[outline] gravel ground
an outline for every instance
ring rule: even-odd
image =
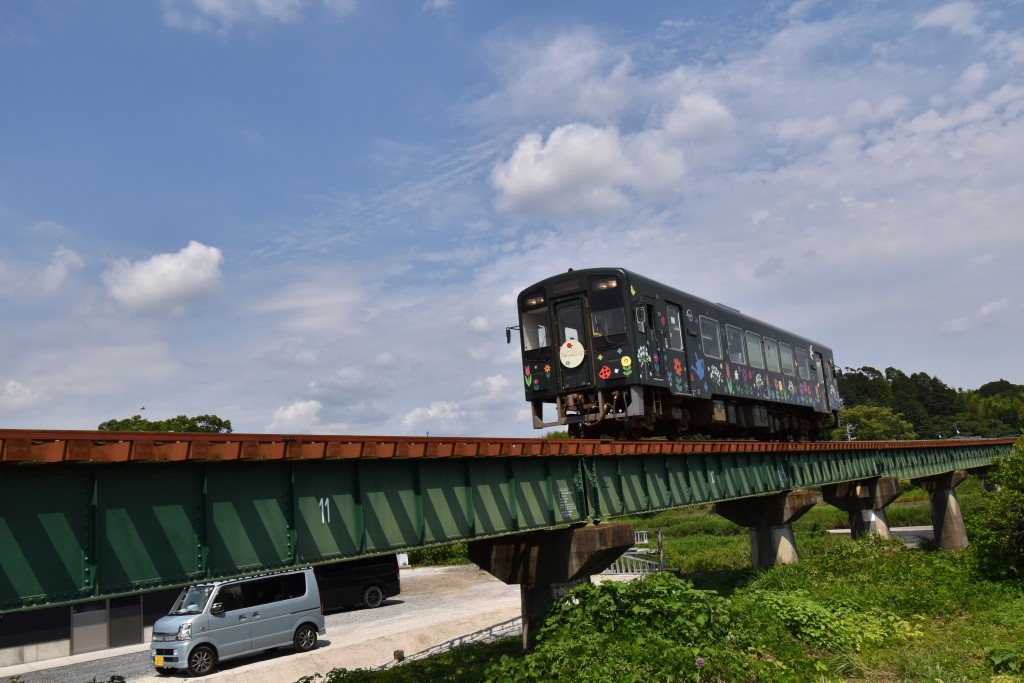
[[[321,638],[316,649],[299,655],[286,648],[226,662],[204,680],[231,683],[258,681],[290,682],[316,672],[325,673],[334,668],[375,668],[392,662],[395,650],[403,650],[406,658],[492,635],[509,635],[519,632],[520,598],[519,587],[506,585],[474,566],[402,569],[402,593],[375,610],[355,609],[326,616],[327,635]],[[142,683],[165,682],[189,678],[184,673],[168,677],[157,676],[150,665],[147,647],[136,652],[89,662],[81,662],[19,675],[20,683],[75,683],[104,682],[114,675]]]

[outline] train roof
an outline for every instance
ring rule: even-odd
[[[787,330],[744,313],[740,310],[726,304],[711,301],[702,297],[666,284],[628,269],[620,267],[599,267],[595,268],[573,269],[550,277],[533,284],[521,291],[519,296],[552,282],[563,279],[571,274],[577,276],[586,276],[613,273],[621,273],[630,283],[642,283],[649,287],[670,291],[688,299],[695,300],[712,308],[719,309],[727,315],[752,323],[751,327],[778,334],[798,338],[814,345],[817,350],[832,352],[831,347],[797,333]]]

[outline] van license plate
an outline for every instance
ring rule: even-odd
[[[164,664],[164,657],[160,655],[156,655],[154,658],[154,665],[158,667],[162,667]]]

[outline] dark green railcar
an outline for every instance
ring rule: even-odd
[[[532,404],[534,428],[567,426],[571,436],[589,438],[663,436],[671,438],[691,434],[768,439],[819,439],[836,417],[840,406],[831,348],[750,317],[730,307],[711,302],[620,268],[571,270],[532,285],[519,294],[518,303],[526,399]]]

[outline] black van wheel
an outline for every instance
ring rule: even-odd
[[[381,605],[383,601],[383,594],[380,588],[376,586],[370,586],[364,591],[363,598],[363,605],[368,608],[375,608]]]
[[[217,659],[216,654],[213,649],[205,645],[201,645],[193,649],[188,658],[188,663],[187,670],[190,676],[202,676],[209,673],[214,669]]]
[[[298,652],[306,652],[311,650],[316,646],[318,632],[315,627],[308,623],[300,626],[296,631],[293,639],[294,649]]]

